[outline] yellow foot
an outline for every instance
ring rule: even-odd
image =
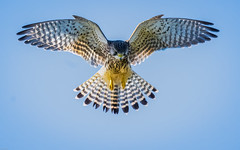
[[[113,82],[111,78],[110,81],[109,86],[110,90],[113,90]]]
[[[126,78],[123,77],[121,83],[123,89],[125,89],[126,83],[127,82]]]
[[[126,83],[124,82],[122,82],[122,88],[125,89]]]

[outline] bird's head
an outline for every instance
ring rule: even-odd
[[[128,47],[129,47],[127,42],[123,41],[119,41],[121,40],[117,41],[110,41],[109,43],[110,47],[110,51],[111,55],[115,57],[117,59],[122,59],[126,57],[128,53]]]

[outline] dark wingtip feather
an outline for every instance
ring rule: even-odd
[[[23,28],[29,28],[33,27],[39,23],[32,23],[34,24],[29,24],[22,27]]]
[[[133,109],[135,109],[135,110],[139,109],[139,107],[138,103],[134,103],[136,104],[132,105]]]
[[[88,21],[88,20],[82,17],[75,15],[71,15],[76,19],[84,21]]]
[[[158,90],[154,87],[152,91],[154,92],[158,92]]]
[[[162,16],[165,16],[162,14],[160,15],[158,15],[151,18],[148,20],[156,20],[162,18]]]
[[[93,103],[93,107],[95,107],[95,109],[99,108],[100,105],[95,102]]]
[[[123,108],[122,109],[124,113],[128,113],[129,111],[129,106],[127,106]]]
[[[200,37],[207,41],[210,41],[212,39],[207,36],[203,34],[201,34]]]
[[[23,43],[27,44],[31,43],[31,40],[27,40]]]
[[[199,37],[198,39],[197,37],[198,42],[200,43],[204,43],[205,41],[205,40]]]
[[[109,110],[110,109],[106,107],[105,112],[108,112]]]
[[[42,45],[37,45],[38,48],[43,48],[49,46],[46,44],[40,44]]]
[[[90,104],[92,101],[87,98],[86,98],[84,102],[86,105]]]
[[[155,95],[152,93],[148,96],[153,99],[155,98]]]
[[[117,114],[118,114],[119,110],[118,108],[112,108],[111,111],[112,113]]]
[[[32,29],[27,29],[22,31],[21,31],[16,34],[18,35],[22,35],[30,32]]]
[[[28,35],[26,35],[22,37],[17,40],[22,41],[23,41],[28,39],[32,37]]]
[[[103,111],[105,111],[105,113],[108,112],[109,108],[108,108],[105,106],[103,106]]]
[[[119,112],[119,108],[115,109],[115,110],[114,114],[118,114]]]
[[[52,46],[48,46],[50,47],[44,49],[49,50],[53,50],[54,52],[55,48]],[[78,92],[80,90],[79,88]]]
[[[141,101],[139,102],[143,105],[147,105],[148,102],[147,102],[145,98]]]
[[[205,28],[210,31],[215,32],[219,32],[219,30],[218,29],[206,26],[202,26]]]
[[[103,106],[103,111],[105,111],[106,107],[107,106]]]
[[[39,40],[34,39],[32,40],[31,41],[31,45],[35,46],[39,44],[40,42],[37,41]]]
[[[77,98],[81,98],[85,96],[81,93],[80,92],[77,96]]]
[[[73,90],[75,91],[80,91],[80,88],[78,87]]]
[[[207,25],[213,25],[215,24],[210,22],[204,21],[198,21],[202,24]]]
[[[196,40],[194,40],[192,41],[191,42],[192,45],[197,45],[198,43],[198,41]]]
[[[217,38],[218,36],[214,34],[209,32],[206,32],[204,33],[213,38]]]

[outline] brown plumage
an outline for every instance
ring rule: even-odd
[[[156,98],[153,92],[157,92],[157,89],[147,82],[131,69],[131,65],[139,64],[143,61],[155,51],[168,48],[187,47],[201,43],[203,43],[217,37],[218,36],[212,33],[220,31],[211,27],[212,23],[203,21],[183,18],[162,18],[163,15],[159,15],[143,22],[139,24],[128,41],[111,41],[107,39],[97,24],[82,17],[74,16],[75,19],[67,19],[46,21],[23,26],[24,30],[16,34],[22,35],[19,40],[31,45],[48,50],[59,50],[68,51],[80,56],[94,66],[102,65],[103,67],[93,76],[81,85],[74,89],[78,92],[77,99],[85,97],[84,105],[89,105],[91,102],[96,109],[101,105],[103,106],[103,111],[108,112],[110,109],[113,114],[118,114],[120,106],[125,114],[129,112],[129,104],[135,111],[139,109],[138,101],[143,105],[147,105],[148,103],[144,95],[145,95],[152,99]]]

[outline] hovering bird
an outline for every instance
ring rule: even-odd
[[[24,30],[16,34],[23,36],[19,38],[19,41],[24,41],[24,43],[33,45],[47,50],[62,51],[67,51],[80,56],[94,66],[102,65],[101,69],[89,79],[81,85],[73,90],[80,93],[75,97],[78,99],[87,96],[84,102],[84,106],[93,102],[93,107],[98,108],[102,103],[103,107],[103,111],[107,112],[110,108],[115,115],[119,112],[119,107],[120,105],[124,113],[129,113],[129,102],[135,111],[139,109],[138,100],[142,105],[147,105],[147,101],[145,98],[144,94],[150,98],[154,99],[156,97],[153,93],[159,91],[132,70],[131,65],[139,64],[142,62],[155,51],[171,48],[188,47],[199,43],[203,43],[217,37],[213,32],[217,32],[220,30],[210,27],[213,23],[198,20],[183,18],[162,18],[163,15],[156,16],[139,24],[128,40],[124,41],[120,40],[112,41],[107,39],[97,24],[85,18],[73,15],[74,19],[51,20],[27,25],[23,26]]]

